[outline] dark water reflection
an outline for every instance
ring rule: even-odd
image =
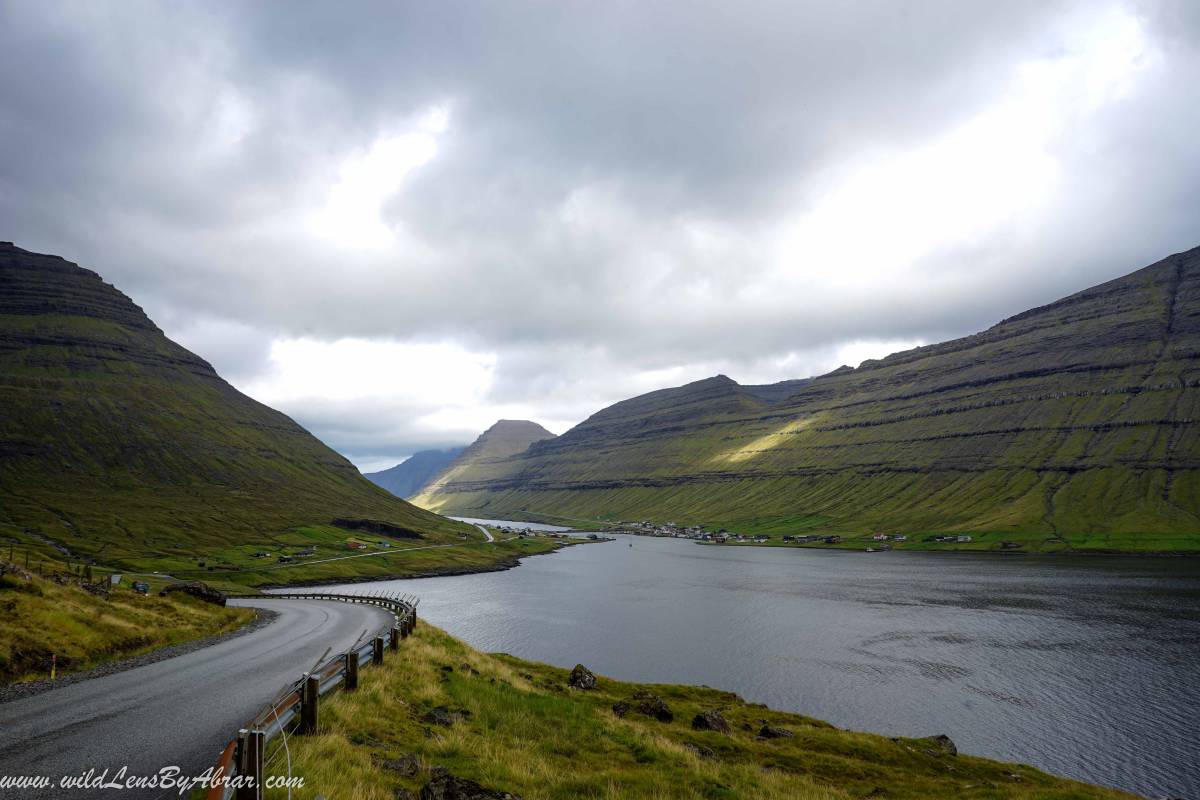
[[[822,718],[840,726],[895,735],[948,734],[968,753],[1033,764],[1055,773],[1156,796],[1200,798],[1200,564],[1191,560],[999,557],[946,554],[862,553],[702,546],[674,540],[619,537],[619,542],[583,546],[528,560],[510,572],[387,583],[421,595],[424,617],[484,650],[506,652],[567,667],[579,662],[612,677],[640,681],[704,684],[738,692],[745,698]]]

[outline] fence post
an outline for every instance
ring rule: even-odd
[[[317,676],[306,674],[302,690],[301,719],[300,733],[311,734],[317,731],[319,723],[319,710],[318,706],[320,693],[319,680]]]
[[[238,776],[244,780],[238,787],[235,794],[236,800],[262,800],[263,765],[264,753],[264,731],[241,729],[238,731],[236,759]]]
[[[411,630],[415,631],[417,624],[417,612],[415,607],[413,607],[411,615]]]
[[[384,641],[381,636],[377,636],[373,639],[372,662],[375,665],[382,665],[384,660]]]
[[[348,651],[344,657],[346,662],[345,667],[346,672],[345,679],[345,688],[352,691],[358,687],[358,658],[355,651]]]
[[[397,651],[399,648],[400,632],[400,628],[396,626],[392,626],[390,633],[390,647],[393,651]]]

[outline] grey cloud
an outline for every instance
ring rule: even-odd
[[[1200,206],[1200,145],[1193,133],[1200,114],[1200,15],[1184,0],[1132,4],[1164,64],[1130,94],[1054,144],[1062,179],[1046,206],[984,240],[947,246],[920,259],[911,283],[745,300],[743,290],[766,280],[765,233],[821,197],[829,168],[862,153],[919,146],[995,103],[1023,61],[1058,57],[1106,6],[1088,2],[634,3],[117,3],[102,5],[9,1],[0,12],[0,237],[91,265],[140,302],[171,332],[239,382],[265,370],[272,337],[449,339],[499,356],[493,402],[537,404],[549,419],[576,419],[637,386],[631,375],[674,368],[691,377],[708,368],[755,381],[771,379],[772,364],[821,367],[843,342],[865,339],[932,341],[979,330],[1007,316],[1196,244]],[[448,106],[451,120],[434,159],[414,172],[383,206],[384,219],[412,238],[413,246],[368,252],[313,241],[295,208],[320,202],[343,159],[406,127],[439,103]],[[359,406],[306,410],[304,421],[341,450],[365,454],[458,443],[408,422],[431,409]],[[387,413],[402,418],[390,428],[362,421]],[[720,243],[695,242],[696,230],[721,232]]]

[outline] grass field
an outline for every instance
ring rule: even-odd
[[[255,618],[253,609],[224,608],[176,593],[167,597],[144,596],[122,587],[113,588],[107,600],[70,585],[63,585],[35,575],[28,579],[10,572],[0,576],[0,685],[49,676],[51,654],[57,655],[57,672],[63,674],[83,670],[114,659],[132,656],[161,647],[231,631]]]
[[[733,694],[700,687],[628,684],[601,678],[595,691],[568,689],[568,671],[503,655],[483,654],[431,626],[422,625],[382,667],[364,670],[358,691],[340,693],[322,703],[322,728],[319,735],[289,738],[292,774],[305,777],[305,787],[291,797],[369,800],[416,798],[436,767],[444,767],[454,776],[531,800],[603,798],[807,800],[876,797],[921,800],[928,798],[988,798],[1022,800],[1069,800],[1130,798],[1125,794],[1052,777],[1030,767],[944,753],[924,739],[895,739],[840,730],[818,720],[743,702]],[[675,719],[665,723],[633,712],[618,719],[611,707],[640,691],[656,693],[670,706]],[[719,708],[732,729],[727,733],[694,730],[690,723],[697,713]],[[422,716],[439,705],[469,714],[447,727],[423,721]],[[765,739],[757,736],[764,724],[791,731],[792,737]],[[268,764],[268,774],[286,774],[282,753]],[[278,790],[267,797],[284,798],[287,793]]]

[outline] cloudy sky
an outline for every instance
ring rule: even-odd
[[[616,399],[720,373],[753,384],[807,376],[908,347],[977,331],[1015,312],[1119,275],[1200,241],[1200,2],[1004,2],[517,2],[0,2],[0,237],[92,267],[140,303],[169,335],[205,357],[243,391],[288,413],[365,469],[384,467],[421,448],[467,442],[497,418],[532,418],[558,433]]]

